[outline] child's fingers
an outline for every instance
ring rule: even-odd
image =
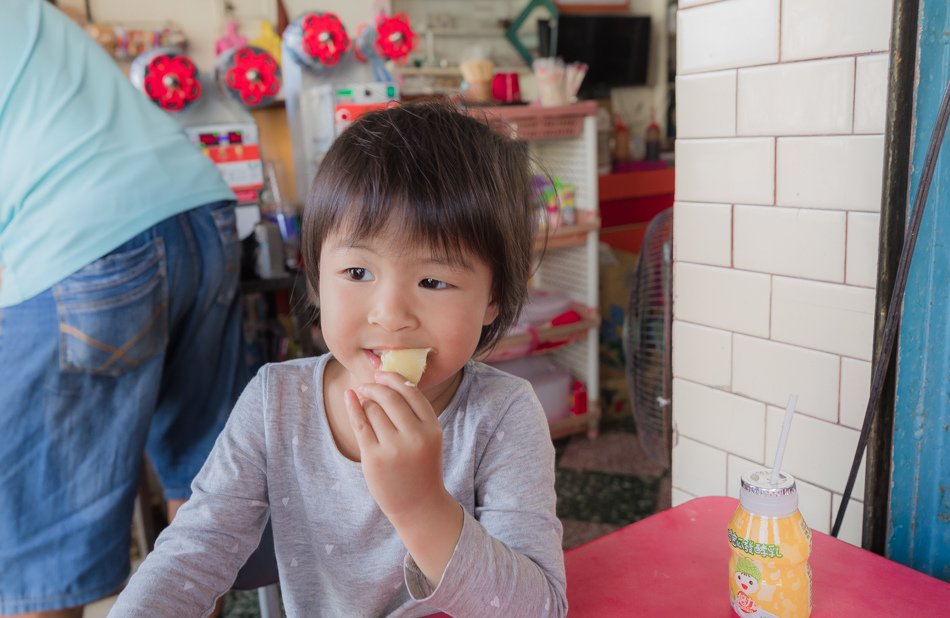
[[[351,389],[346,389],[344,396],[344,401],[348,414],[348,418],[355,435],[361,453],[367,447],[378,443],[378,438],[373,427],[368,418],[364,408],[355,392]]]
[[[387,404],[380,399],[380,393],[371,388],[372,384],[365,384],[353,390],[358,399],[366,420],[373,430],[378,443],[383,443],[395,436],[397,432],[398,423],[391,417],[392,413]]]
[[[397,430],[411,430],[420,424],[420,418],[403,394],[393,389],[389,384],[374,383],[361,386],[358,392],[366,399],[375,401],[382,407]]]
[[[418,420],[425,421],[431,421],[437,419],[430,403],[421,390],[416,386],[406,381],[401,375],[391,372],[376,372],[375,377],[376,383],[388,387],[400,395],[408,405]]]

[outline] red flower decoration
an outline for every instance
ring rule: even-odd
[[[350,45],[350,39],[343,25],[337,16],[331,13],[318,14],[313,13],[307,15],[302,21],[301,25],[303,33],[302,42],[303,51],[309,56],[318,59],[323,65],[332,66],[337,64]]]
[[[225,82],[227,87],[235,91],[243,103],[250,106],[255,106],[261,104],[265,97],[274,97],[278,92],[281,84],[279,68],[274,58],[264,50],[253,47],[243,47],[235,51],[231,59],[234,64],[225,71]]]
[[[160,54],[150,60],[146,67],[143,82],[144,89],[148,97],[154,101],[163,109],[169,111],[180,111],[188,104],[199,98],[201,94],[201,85],[198,79],[197,67],[186,55]]]
[[[393,60],[398,63],[405,62],[410,52],[415,48],[418,38],[416,34],[411,28],[408,16],[403,13],[399,13],[390,17],[381,14],[376,21],[377,38],[374,47],[377,54],[383,58]]]

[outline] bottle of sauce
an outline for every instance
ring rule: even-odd
[[[736,614],[744,618],[807,618],[811,612],[811,572],[808,562],[811,549],[811,532],[798,509],[798,496],[794,477],[780,472],[776,485],[770,484],[770,471],[764,469],[741,475],[740,503],[728,527],[728,536],[731,552],[729,563],[729,594],[731,604]]]
[[[615,116],[614,130],[613,151],[613,160],[614,166],[630,161],[630,134],[627,126],[619,114]]]
[[[646,152],[645,157],[645,161],[659,161],[660,157],[661,141],[661,130],[655,119],[655,114],[651,119],[651,121],[646,130],[645,135]]]

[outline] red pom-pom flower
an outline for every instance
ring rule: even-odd
[[[332,66],[337,64],[350,45],[350,39],[343,25],[337,16],[331,13],[318,14],[313,13],[307,15],[303,20],[301,25],[303,33],[302,42],[303,51],[309,56],[318,59],[323,65]]]
[[[374,47],[375,52],[384,59],[392,60],[398,63],[405,62],[409,54],[416,46],[418,37],[411,27],[409,17],[402,12],[389,17],[382,15],[378,16],[376,23],[377,36]]]
[[[198,79],[198,71],[193,62],[186,55],[160,54],[150,60],[146,67],[143,82],[144,89],[148,97],[154,101],[163,109],[169,111],[180,111],[188,104],[198,99],[201,94],[201,85]]]
[[[230,61],[232,65],[225,71],[225,82],[228,88],[234,91],[243,103],[250,106],[260,105],[266,97],[273,97],[278,93],[281,84],[279,68],[274,58],[267,52],[261,49],[252,47],[244,47],[235,51]]]

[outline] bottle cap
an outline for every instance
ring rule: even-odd
[[[774,517],[782,517],[794,513],[798,508],[798,497],[795,479],[786,473],[780,473],[778,483],[774,486],[770,484],[771,470],[763,469],[745,473],[741,476],[740,497],[740,503],[745,510],[753,514]]]

